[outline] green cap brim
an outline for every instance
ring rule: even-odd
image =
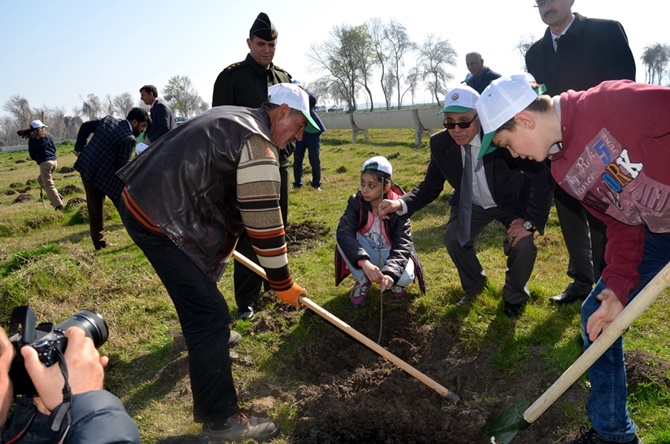
[[[301,111],[304,116],[306,117],[307,123],[306,127],[305,127],[304,131],[310,133],[320,133],[321,131],[311,116],[309,112],[307,112]]]
[[[486,155],[492,152],[497,148],[495,145],[491,145],[492,140],[496,132],[497,131],[492,131],[492,132],[485,134],[482,140],[481,147],[479,151],[478,159],[482,159]]]
[[[470,111],[474,108],[469,108],[461,106],[451,105],[443,108],[438,114],[442,114],[448,112],[461,113],[465,113]]]

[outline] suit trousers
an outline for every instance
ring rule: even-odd
[[[237,394],[234,386],[228,341],[230,336],[230,315],[228,306],[216,283],[211,280],[168,236],[150,231],[134,218],[121,200],[119,212],[128,233],[138,247],[142,250],[163,283],[176,309],[188,350],[190,380],[193,398],[193,413],[195,422],[222,422],[239,411]]]
[[[486,209],[473,203],[471,217],[471,241],[462,248],[457,240],[457,232],[458,204],[452,207],[450,216],[444,235],[444,243],[451,258],[458,271],[462,287],[466,295],[474,297],[482,292],[486,285],[487,279],[482,266],[477,256],[477,252],[474,246],[479,235],[486,225],[496,220],[500,222],[507,228],[517,217],[498,207]],[[531,235],[522,239],[515,247],[511,247],[505,238],[503,245],[504,251],[507,258],[507,267],[503,292],[504,300],[512,304],[524,304],[531,298],[527,283],[532,273],[537,254],[537,249],[534,243],[534,236]]]
[[[569,262],[567,272],[572,281],[565,289],[565,293],[572,295],[588,295],[594,283],[598,281],[605,266],[605,261],[604,257],[606,241],[606,229],[604,223],[591,214],[573,197],[560,187],[556,186],[554,194],[554,201],[561,230],[569,257]]]
[[[238,310],[253,306],[258,299],[263,285],[263,279],[247,267],[235,260],[233,274],[235,298]],[[281,183],[280,198],[280,206],[285,228],[286,227],[288,211],[289,180],[288,165],[279,167]],[[240,235],[236,248],[237,251],[255,263],[260,265],[258,260],[246,231]]]
[[[92,182],[86,179],[82,175],[81,179],[85,190],[88,214],[89,221],[90,235],[96,251],[108,246],[108,242],[106,238],[104,227],[104,206],[106,195],[95,187]],[[110,199],[118,211],[120,199]]]

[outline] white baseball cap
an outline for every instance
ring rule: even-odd
[[[306,91],[296,84],[286,83],[279,83],[268,88],[268,102],[279,105],[286,104],[291,108],[301,112],[306,117],[307,123],[305,131],[309,133],[320,133],[321,131],[310,115],[310,110],[309,97]]]
[[[465,113],[476,108],[474,107],[480,96],[478,92],[472,88],[466,85],[462,85],[452,89],[446,94],[444,102],[444,107],[438,115],[446,112]]]
[[[390,177],[392,176],[392,167],[389,161],[385,157],[381,156],[375,156],[370,158],[363,163],[361,171],[378,171],[382,172],[386,174]]]
[[[34,120],[32,121],[31,121],[30,125],[32,129],[37,129],[43,127],[48,128],[48,126],[44,124],[43,123],[41,120]]]
[[[523,110],[539,96],[532,87],[526,74],[519,74],[497,78],[491,82],[488,87],[484,90],[476,104],[477,111],[484,133],[480,150],[478,155],[480,159],[485,155],[493,151],[496,147],[490,144],[497,130],[518,113]]]

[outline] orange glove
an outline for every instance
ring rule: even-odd
[[[307,296],[306,290],[298,285],[299,284],[294,283],[290,289],[282,291],[275,291],[279,299],[286,303],[294,306],[299,308],[299,296]]]

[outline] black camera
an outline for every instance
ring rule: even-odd
[[[96,348],[105,343],[108,338],[108,325],[102,316],[93,310],[81,310],[63,322],[55,326],[49,322],[36,325],[36,317],[34,311],[28,306],[20,306],[13,309],[10,321],[9,338],[16,351],[15,357],[12,362],[9,374],[13,384],[15,395],[27,395],[31,396],[36,394],[34,386],[25,368],[23,358],[20,352],[21,347],[27,345],[31,346],[37,351],[40,361],[48,367],[58,362],[58,355],[65,352],[67,339],[64,334],[69,327],[74,326],[81,328],[88,337],[92,339]]]

